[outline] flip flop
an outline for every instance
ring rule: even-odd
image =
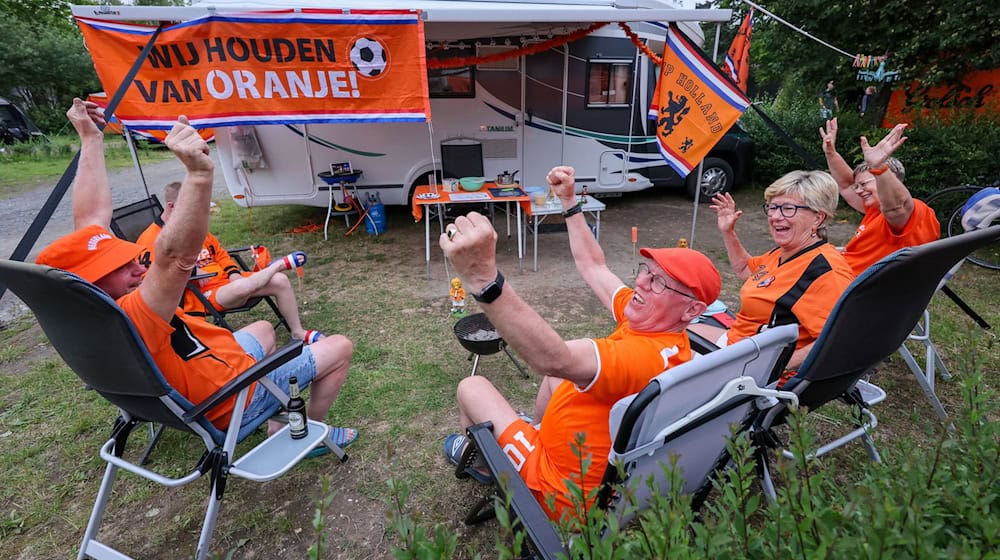
[[[282,261],[286,270],[292,270],[304,266],[307,261],[307,256],[305,252],[301,251],[296,251],[282,258]]]
[[[468,443],[468,438],[463,435],[453,433],[446,437],[443,447],[443,450],[446,457],[452,465],[458,465]],[[484,473],[470,466],[465,469],[465,472],[478,482],[485,485],[492,485],[495,481],[493,474]],[[477,462],[482,461],[479,458]]]
[[[310,345],[325,337],[321,331],[311,330],[307,330],[303,338],[303,340],[306,345]]]
[[[327,439],[344,450],[357,439],[358,433],[358,429],[339,427],[331,427]],[[309,452],[305,458],[310,458],[319,457],[330,453],[330,449],[325,445],[320,445]],[[348,430],[353,430],[353,436],[348,437]]]

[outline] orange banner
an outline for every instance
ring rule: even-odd
[[[136,136],[149,141],[163,143],[169,131],[157,130],[134,130],[130,128],[129,131]],[[104,131],[120,135],[124,133],[122,125],[116,116],[112,115],[107,121]],[[93,102],[102,108],[106,108],[110,99],[105,92],[97,92],[88,95],[86,100]],[[197,130],[201,137],[208,142],[214,141],[215,137],[213,128],[205,128]]]
[[[423,24],[415,11],[379,11],[301,10],[207,16],[164,28],[116,111],[116,116],[130,128],[168,130],[181,113],[197,128],[257,124],[367,122],[423,122],[430,119],[423,28]],[[85,18],[76,18],[106,91],[115,91],[155,29],[151,27]]]
[[[958,85],[929,87],[914,81],[903,88],[892,92],[883,120],[883,127],[890,128],[899,123],[912,123],[918,114],[925,117],[933,114],[947,119],[949,115],[969,111],[982,115],[996,111],[1000,106],[1000,69],[969,72]]]
[[[670,24],[665,42],[662,64],[648,117],[657,121],[656,129],[659,151],[669,165],[682,177],[686,177],[739,118],[750,103],[741,91],[679,31],[675,24]]]

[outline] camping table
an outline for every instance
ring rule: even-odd
[[[415,188],[412,201],[412,214],[417,221],[422,219],[424,206],[435,206],[439,216],[443,215],[444,206],[450,204],[490,204],[505,203],[507,218],[507,234],[509,239],[511,233],[510,220],[510,204],[514,203],[515,209],[519,268],[523,273],[523,249],[521,213],[522,205],[527,212],[530,204],[530,198],[525,194],[514,196],[497,197],[489,190],[499,188],[495,183],[486,183],[479,191],[473,192],[458,191],[454,192],[446,192],[443,185],[436,185],[437,198],[421,198],[432,193],[430,185],[422,185]],[[430,262],[431,256],[430,241],[430,216],[425,220],[425,247],[426,277],[430,279]]]
[[[538,228],[548,215],[562,214],[563,210],[559,199],[552,199],[541,205],[537,205],[532,199],[529,211],[530,218],[526,224],[533,235],[533,271],[538,272]],[[582,210],[595,218],[594,234],[599,243],[601,213],[607,206],[592,196],[587,195]]]

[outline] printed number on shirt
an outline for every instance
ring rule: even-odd
[[[516,471],[520,472],[526,460],[526,454],[529,454],[535,450],[535,447],[528,441],[523,432],[519,430],[513,437],[519,443],[521,448],[517,445],[510,443],[506,444],[502,449],[512,463]],[[524,451],[522,453],[522,447]]]

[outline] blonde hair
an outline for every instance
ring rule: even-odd
[[[823,239],[827,239],[826,225],[830,222],[835,215],[838,203],[838,190],[837,183],[829,173],[822,171],[799,171],[790,172],[779,178],[766,188],[764,194],[765,200],[768,204],[774,197],[785,195],[800,198],[811,210],[825,214],[824,220],[817,229],[817,235]]]
[[[899,180],[901,182],[905,182],[905,170],[903,164],[897,159],[893,157],[889,157],[885,163],[888,167]],[[863,172],[870,172],[871,168],[866,162],[860,162],[853,170],[854,177]]]
[[[177,200],[179,191],[181,187],[181,182],[175,181],[165,186],[163,191],[164,203],[173,203]]]

